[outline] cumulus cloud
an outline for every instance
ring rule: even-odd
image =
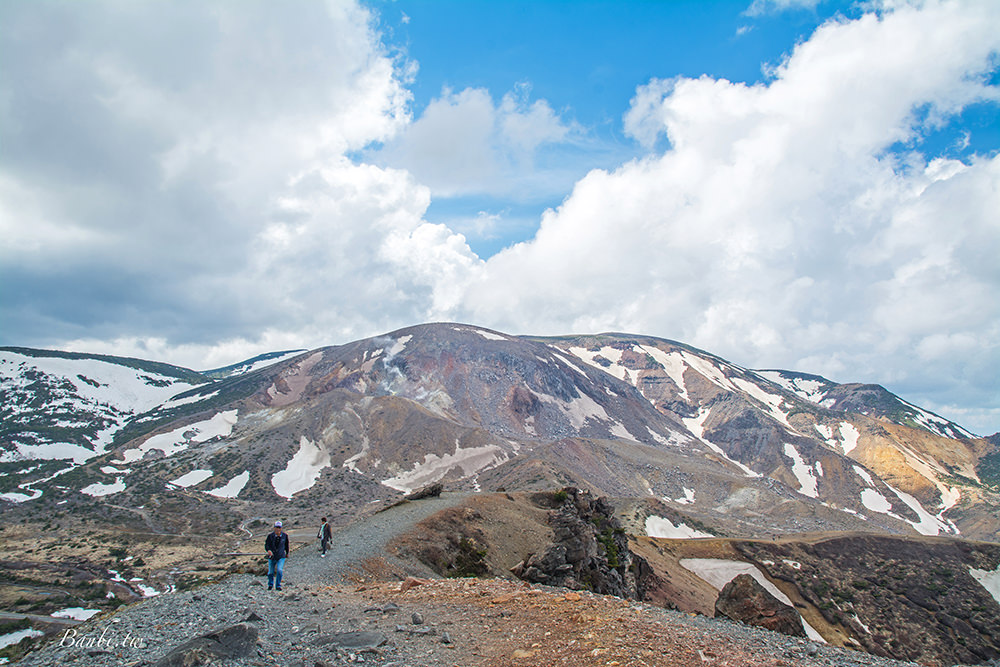
[[[295,4],[294,11],[278,11],[268,2],[251,2],[223,6],[200,4],[40,3],[5,4],[0,37],[5,74],[0,84],[0,123],[4,128],[4,149],[0,168],[0,232],[8,242],[0,248],[0,265],[4,281],[3,320],[16,323],[17,335],[39,342],[86,338],[115,339],[137,329],[178,344],[212,344],[220,339],[256,338],[268,327],[295,329],[316,314],[320,330],[331,321],[357,334],[372,322],[387,324],[392,305],[413,298],[393,275],[363,280],[392,266],[379,256],[386,238],[417,229],[428,201],[427,191],[404,172],[353,163],[344,156],[395,135],[410,122],[408,80],[413,67],[389,56],[378,40],[369,11],[353,2]],[[404,315],[420,319],[425,309],[409,306]],[[351,320],[357,312],[373,315]]]
[[[471,194],[512,195],[525,196],[525,191],[537,194],[539,176],[534,169],[535,154],[542,145],[564,142],[572,132],[572,126],[561,119],[546,100],[530,100],[530,86],[522,83],[503,96],[498,105],[484,88],[469,88],[456,92],[447,89],[429,104],[420,117],[376,155],[379,162],[408,170],[436,196],[447,197]]]

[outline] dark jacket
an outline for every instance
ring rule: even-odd
[[[329,523],[323,523],[319,534],[320,540],[330,540],[332,537],[332,531]]]
[[[272,551],[271,559],[275,560],[287,557],[289,550],[288,534],[283,532],[280,537],[272,531],[267,536],[265,543],[265,551]]]

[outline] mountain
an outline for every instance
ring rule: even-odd
[[[307,351],[303,349],[274,352],[262,354],[235,364],[215,369],[204,371],[201,374],[213,380],[219,380],[239,376],[296,356]]]
[[[5,348],[0,366],[5,415],[3,498],[27,505],[66,501],[73,505],[160,507],[158,523],[228,522],[249,503],[262,514],[284,503],[307,509],[323,502],[334,516],[350,516],[373,501],[388,500],[435,481],[459,489],[538,489],[572,485],[615,497],[653,497],[674,504],[721,534],[750,535],[833,530],[853,530],[996,538],[1000,533],[996,473],[997,445],[872,385],[838,384],[817,376],[787,371],[753,371],[682,343],[631,334],[549,337],[513,336],[469,325],[444,323],[417,326],[340,346],[265,355],[231,367],[203,373],[132,360]]]
[[[439,482],[466,502],[413,532],[428,567],[486,553],[492,574],[508,577],[519,561],[560,571],[559,554],[575,553],[603,563],[602,577],[626,577],[626,549],[643,580],[644,600],[708,614],[722,582],[687,567],[725,563],[724,575],[750,567],[787,594],[824,642],[932,664],[993,659],[999,606],[1000,540],[1000,437],[981,438],[874,385],[842,384],[796,371],[748,369],[689,345],[648,336],[616,333],[553,337],[515,336],[465,324],[439,323],[413,327],[338,346],[266,354],[232,366],[202,372],[134,359],[15,348],[0,348],[0,498],[5,514],[0,547],[14,555],[0,563],[0,610],[35,614],[79,607],[106,609],[147,596],[199,585],[229,570],[252,571],[253,562],[213,558],[211,554],[248,554],[241,544],[278,516],[308,539],[315,518],[326,514],[335,526],[370,521],[412,492]],[[622,523],[581,515],[565,526],[550,524],[588,494]],[[948,614],[932,598],[951,585]],[[933,628],[926,641],[908,638],[914,628]]]

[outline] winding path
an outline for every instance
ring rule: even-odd
[[[383,511],[335,531],[325,558],[321,558],[315,533],[317,528],[296,528],[289,532],[292,542],[292,553],[286,563],[285,577],[289,582],[305,580],[309,583],[343,583],[353,573],[359,573],[361,563],[370,558],[381,557],[390,565],[409,566],[386,552],[386,545],[394,538],[410,530],[419,522],[437,512],[461,504],[471,493],[443,493],[440,497],[428,498],[407,502]]]

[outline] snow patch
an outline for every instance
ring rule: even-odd
[[[654,516],[647,516],[645,523],[645,528],[647,536],[655,538],[680,539],[690,539],[714,537],[714,535],[697,530],[688,526],[680,521],[676,526],[668,519],[664,517]]]
[[[199,394],[178,399],[172,398],[158,406],[157,410],[165,410],[206,400],[218,395],[219,390],[217,390],[207,394]]]
[[[721,457],[740,468],[748,477],[761,477],[762,475],[751,469],[742,463],[731,458],[718,446],[704,438],[704,424],[711,412],[711,408],[706,408],[693,418],[681,418],[684,425],[704,444]]]
[[[120,493],[126,489],[126,485],[121,477],[117,477],[115,482],[111,484],[93,483],[79,490],[83,493],[94,497],[98,497]]]
[[[227,482],[224,486],[204,492],[216,497],[223,498],[236,498],[249,481],[249,471],[245,471]]]
[[[694,504],[695,500],[695,490],[683,487],[684,496],[680,498],[674,499],[674,502],[681,504]]]
[[[889,514],[892,508],[891,503],[880,493],[875,489],[871,488],[867,488],[862,490],[860,495],[863,506],[872,511],[884,514]]]
[[[660,349],[652,346],[636,346],[639,350],[652,357],[662,368],[667,375],[679,389],[679,397],[683,400],[688,401],[689,397],[684,379],[684,374],[688,367],[685,363],[682,354],[675,352],[667,353]]]
[[[949,533],[957,533],[959,532],[954,525],[927,512],[917,499],[911,495],[895,488],[887,484],[887,487],[904,502],[912,510],[918,515],[919,521],[915,522],[907,520],[914,528],[918,532],[924,535],[938,535],[942,532]]]
[[[855,465],[853,467],[857,475],[863,479],[868,485],[873,486],[875,485],[874,481],[869,472],[863,468]]]
[[[789,443],[784,443],[784,454],[793,461],[792,471],[799,483],[800,487],[798,491],[803,495],[814,498],[818,498],[818,481],[812,466],[807,465],[794,446]]]
[[[187,488],[199,484],[214,475],[213,471],[205,469],[197,469],[189,472],[174,480],[167,483],[167,486],[172,486],[182,488]]]
[[[56,618],[64,618],[85,621],[96,615],[101,613],[101,609],[85,609],[81,607],[70,607],[54,612],[49,615]]]
[[[813,380],[805,378],[787,376],[778,371],[755,371],[756,374],[809,401],[815,403],[819,403],[823,398],[826,393],[822,390],[828,385],[818,380]]]
[[[0,499],[16,503],[21,503],[39,498],[44,493],[40,490],[36,490],[32,489],[32,495],[28,495],[20,492],[9,492],[0,494]],[[20,486],[19,488],[24,488],[24,486]]]
[[[790,430],[795,430],[791,425],[788,420],[787,414],[781,409],[784,399],[780,396],[765,391],[756,384],[747,380],[740,378],[732,378],[731,382],[737,386],[742,391],[766,406],[768,413],[775,419],[784,425]]]
[[[847,455],[857,447],[860,434],[857,428],[853,425],[847,422],[842,422],[839,429],[841,437],[841,446],[844,454]]]
[[[216,414],[211,419],[177,428],[168,432],[150,437],[137,448],[128,449],[121,453],[122,458],[114,463],[125,464],[140,460],[148,451],[159,450],[167,457],[187,449],[191,443],[201,443],[219,437],[226,437],[230,435],[238,417],[238,410],[234,409]]]
[[[94,451],[81,446],[67,443],[49,443],[34,445],[29,445],[17,443],[17,453],[11,452],[6,452],[0,457],[0,461],[14,461],[20,459],[45,460],[61,460],[70,459],[76,464],[81,464],[104,452],[102,451]],[[112,427],[117,430],[118,425]]]
[[[488,340],[499,341],[504,341],[509,340],[509,338],[484,329],[465,327],[452,327],[454,331],[464,332],[468,332],[480,335],[482,337]]]
[[[569,358],[560,353],[554,353],[554,355],[557,359],[565,364],[583,376],[587,377],[586,372],[569,360]],[[560,348],[552,347],[557,350]]]
[[[970,575],[986,589],[991,594],[998,604],[1000,604],[1000,565],[994,571],[980,570],[970,567]]]
[[[28,628],[1,635],[0,636],[0,649],[17,644],[24,639],[28,637],[39,637],[44,635],[44,633],[32,628]]]
[[[417,489],[440,480],[452,469],[458,467],[462,470],[463,476],[470,476],[504,461],[505,457],[501,448],[494,445],[461,449],[456,440],[455,453],[439,456],[435,454],[425,454],[423,463],[416,464],[412,470],[382,481],[383,485],[408,494]]]
[[[329,452],[301,435],[299,449],[283,470],[273,475],[271,482],[276,494],[289,500],[297,493],[312,487],[319,478],[323,469],[332,465]]]

